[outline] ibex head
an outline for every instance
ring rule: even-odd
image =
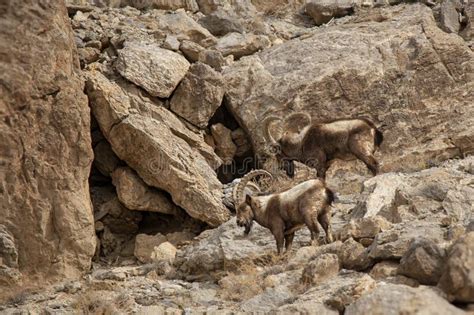
[[[252,195],[245,192],[245,188],[249,185],[256,185],[249,181],[260,175],[267,175],[271,180],[272,176],[269,172],[262,170],[253,170],[244,176],[238,184],[234,187],[233,196],[236,211],[237,219],[237,224],[246,228],[244,233],[249,234],[253,222],[254,216],[254,210],[258,206],[255,201],[252,197]]]
[[[306,113],[299,112],[290,115],[276,128],[279,132],[276,138],[272,135],[272,127],[276,121],[282,121],[281,118],[274,116],[270,116],[265,119],[263,123],[266,139],[270,146],[270,153],[282,155],[284,157],[292,158],[299,154],[301,139],[300,134],[303,129],[311,123],[311,116]]]

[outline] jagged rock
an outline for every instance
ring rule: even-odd
[[[384,133],[384,142],[375,154],[381,165],[381,172],[398,171],[415,171],[474,150],[474,129],[464,128],[474,124],[474,91],[473,87],[474,67],[474,55],[461,38],[447,34],[438,28],[431,9],[422,4],[392,6],[384,10],[385,19],[350,22],[313,30],[302,39],[294,39],[264,50],[259,54],[243,58],[224,69],[223,74],[227,83],[226,96],[226,105],[252,141],[255,155],[262,156],[268,155],[262,121],[269,116],[286,117],[292,113],[302,111],[309,113],[315,122],[346,117],[369,116]],[[418,53],[413,54],[405,48],[408,42],[414,43]],[[445,99],[450,99],[450,112],[445,111]],[[452,119],[451,114],[454,110],[459,111],[456,122]],[[405,121],[410,121],[410,128],[406,127]]]
[[[350,14],[354,12],[355,4],[353,0],[323,1],[325,0],[311,0],[306,2],[305,9],[306,13],[312,17],[314,21],[317,26],[327,23],[332,19],[342,17]]]
[[[166,237],[159,233],[155,235],[139,234],[135,237],[134,255],[141,263],[148,263],[152,262],[152,255],[154,248],[167,241]]]
[[[373,216],[375,217],[370,217],[352,220],[341,228],[338,232],[338,238],[342,241],[352,238],[358,240],[365,238],[373,238],[381,232],[389,230],[393,225],[381,216]]]
[[[323,254],[319,256],[318,255],[317,259],[310,261],[305,267],[302,274],[301,279],[302,283],[313,285],[317,285],[324,282],[338,274],[340,267],[338,256],[334,254]]]
[[[181,244],[187,242],[191,240],[195,237],[195,234],[188,231],[184,231],[182,232],[175,232],[167,234],[166,237],[167,241],[174,245],[176,247]]]
[[[169,97],[186,74],[190,65],[188,61],[182,56],[169,50],[163,49],[155,44],[128,43],[123,49],[119,51],[119,56],[115,65],[118,72],[126,79],[144,88],[150,95],[165,98]]]
[[[399,265],[399,263],[394,261],[383,261],[374,265],[369,274],[373,278],[377,280],[381,280],[390,277],[396,276]]]
[[[202,138],[186,128],[182,122],[170,112],[163,107],[158,106],[143,98],[132,98],[125,94],[121,87],[114,83],[98,72],[92,71],[87,73],[87,92],[90,99],[92,111],[98,122],[105,136],[118,156],[137,172],[140,177],[148,185],[162,189],[170,193],[174,203],[182,208],[191,216],[214,226],[226,221],[229,217],[229,212],[221,202],[222,186],[217,179],[214,169],[220,165],[220,160]]]
[[[181,210],[169,200],[167,196],[162,192],[152,187],[147,186],[139,176],[131,169],[127,167],[122,167],[115,170],[112,175],[113,184],[116,188],[119,200],[130,210],[136,210],[157,212],[166,214],[177,215],[181,213]]]
[[[460,33],[461,36],[467,41],[471,41],[471,49],[474,47],[472,42],[474,39],[474,3],[470,2],[464,4],[464,28]]]
[[[90,269],[91,261],[95,247],[94,225],[88,188],[88,179],[93,156],[90,135],[90,115],[86,97],[83,92],[83,87],[74,39],[64,1],[49,1],[42,3],[35,1],[2,3],[0,26],[0,71],[2,78],[0,93],[0,153],[0,200],[1,208],[0,225],[6,226],[13,239],[18,252],[18,268],[23,275],[52,280],[57,277],[77,278]]]
[[[15,244],[14,237],[8,231],[4,225],[0,225],[0,265],[9,267],[14,268],[18,268],[18,250]]]
[[[174,261],[176,256],[177,249],[170,243],[166,241],[162,243],[157,246],[155,246],[150,256],[152,261],[156,263],[167,262],[165,263],[173,264]]]
[[[100,206],[99,213],[106,214],[100,219],[104,225],[108,227],[112,233],[116,234],[133,235],[138,231],[138,225],[142,218],[142,216],[139,212],[131,211],[123,206],[120,202],[118,198],[115,196]],[[100,220],[97,217],[96,220]]]
[[[399,274],[415,279],[421,284],[434,285],[438,282],[444,268],[445,256],[446,254],[444,250],[431,240],[423,238],[419,238],[412,241],[407,251],[401,259],[399,268],[398,269],[398,274]]]
[[[299,296],[297,300],[293,301],[292,305],[304,305],[309,303],[316,304],[322,304],[329,308],[334,309],[342,313],[346,307],[356,301],[362,296],[373,290],[376,286],[375,281],[369,276],[363,273],[351,272],[341,272],[338,276],[332,278],[316,286],[311,288],[303,294]],[[286,309],[286,305],[277,309],[279,310]]]
[[[254,313],[257,312],[262,313],[266,313],[273,309],[278,307],[286,303],[293,298],[294,294],[290,290],[284,286],[281,286],[273,288],[268,288],[262,293],[251,298],[240,305],[240,309],[246,312]]]
[[[81,67],[85,67],[86,65],[96,61],[99,59],[100,55],[100,50],[96,48],[90,47],[85,47],[83,48],[79,48],[78,51],[79,58],[81,65]]]
[[[206,64],[210,66],[217,71],[222,71],[223,67],[229,64],[226,58],[224,58],[220,52],[215,50],[204,50],[199,53],[199,61]]]
[[[216,47],[217,50],[221,52],[223,56],[233,55],[236,58],[241,58],[239,57],[250,55],[258,51],[270,46],[270,42],[267,36],[263,35],[246,34],[242,34],[233,32],[226,35],[218,40]]]
[[[474,270],[474,232],[469,232],[463,237],[456,241],[456,243],[450,248],[446,265],[438,285],[442,290],[451,296],[457,301],[461,302],[474,303],[474,276],[472,271]]]
[[[110,177],[113,171],[121,165],[121,161],[120,160],[113,151],[110,145],[106,140],[101,140],[94,148],[94,166],[105,176]]]
[[[368,255],[368,251],[365,247],[351,238],[346,240],[340,248],[338,253],[339,259],[343,268],[353,270],[364,270],[368,268],[372,263],[372,262]]]
[[[296,314],[307,314],[330,315],[336,315],[340,313],[329,308],[325,304],[318,302],[306,301],[304,302],[300,302],[292,304],[288,304],[281,307],[276,310],[272,310],[271,314],[277,315]]]
[[[138,9],[147,9],[152,8],[166,10],[173,10],[184,9],[193,12],[200,10],[195,0],[175,0],[171,1],[167,0],[121,0],[120,2],[122,6],[129,6],[134,7]]]
[[[182,10],[177,11],[160,16],[159,20],[157,21],[159,29],[169,34],[175,35],[183,39],[188,39],[201,45],[202,46],[207,47],[216,43],[216,38],[206,29],[190,17]]]
[[[308,262],[321,255],[330,253],[335,254],[339,254],[343,243],[339,241],[337,241],[326,245],[318,246],[305,246],[298,249],[294,255],[293,254],[288,263],[288,269],[294,269],[301,268]]]
[[[251,0],[240,0],[236,1],[228,0],[196,0],[199,6],[201,12],[207,15],[212,13],[217,10],[221,8],[230,9],[234,11],[243,15],[248,15],[252,16],[257,12]]]
[[[234,218],[215,229],[205,231],[195,238],[196,242],[191,245],[179,250],[177,256],[175,264],[179,271],[187,275],[200,274],[204,274],[215,271],[224,270],[233,270],[241,265],[273,255],[276,251],[276,246],[274,238],[268,229],[262,227],[255,222],[249,235],[244,237],[242,228],[237,226]],[[296,248],[300,247],[302,243],[309,242],[310,238],[308,229],[304,228],[296,233],[295,239],[293,245]]]
[[[371,246],[368,248],[369,252],[369,257],[372,259],[400,259],[407,251],[410,245],[410,242],[414,239],[425,238],[437,243],[442,243],[444,240],[445,231],[438,224],[420,221],[416,221],[403,224],[394,225],[392,229],[379,233],[375,238]]]
[[[188,40],[183,40],[180,45],[180,49],[183,54],[189,61],[193,62],[197,62],[199,59],[200,53],[205,50],[205,48],[196,43],[193,42]]]
[[[170,105],[171,110],[196,126],[202,128],[206,127],[210,118],[221,104],[224,94],[224,82],[221,74],[217,72],[208,65],[199,62],[193,64],[172,97]]]
[[[223,161],[223,165],[227,165],[231,164],[235,155],[237,147],[232,140],[231,131],[222,124],[218,123],[211,126],[211,132],[215,142],[216,146],[216,153]]]
[[[166,37],[162,47],[169,50],[178,51],[180,47],[180,43],[176,36],[166,36]]]
[[[237,148],[235,155],[238,157],[240,157],[244,155],[250,151],[251,149],[251,144],[249,139],[247,135],[243,129],[241,128],[236,128],[238,129],[232,131],[232,139],[235,144],[236,144]]]
[[[242,33],[245,31],[244,22],[242,18],[232,11],[217,10],[199,19],[199,23],[204,27],[211,33],[216,36],[223,36],[229,33],[235,32],[238,33]]]
[[[459,20],[462,7],[461,1],[457,0],[445,0],[441,3],[440,14],[440,20],[441,26],[445,31],[449,33],[453,33],[457,34],[460,30],[461,26],[460,20]]]
[[[368,294],[363,296],[353,304],[349,305],[346,310],[345,314],[349,315],[368,314],[384,314],[388,315],[405,314],[409,315],[420,314],[464,314],[465,312],[457,308],[438,295],[433,289],[426,287],[412,288],[406,285],[386,284],[380,284],[373,291]]]

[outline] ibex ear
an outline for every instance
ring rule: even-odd
[[[247,195],[246,193],[245,202],[250,205],[252,197],[251,199],[251,197],[248,193]]]

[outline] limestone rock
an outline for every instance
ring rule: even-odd
[[[188,71],[189,63],[183,56],[155,45],[151,44],[150,45],[135,43],[129,43],[123,49],[119,51],[119,56],[116,63],[116,68],[120,74],[128,80],[140,86],[153,96],[157,96],[163,98],[168,98],[172,93]]]
[[[371,246],[368,248],[369,252],[369,257],[373,259],[400,259],[408,251],[411,241],[414,239],[424,238],[429,239],[436,243],[442,243],[444,240],[445,231],[437,224],[420,221],[414,221],[396,225],[391,229],[380,233],[376,236]]]
[[[171,10],[184,9],[192,12],[196,12],[199,8],[195,0],[175,0],[171,1],[165,0],[121,0],[121,6],[130,6],[134,7],[138,9],[147,9],[152,8],[166,10]]]
[[[236,58],[241,58],[239,57],[250,55],[258,51],[270,46],[270,41],[265,35],[243,34],[233,32],[226,35],[218,40],[216,47],[217,50],[221,52],[223,56],[233,55]]]
[[[380,314],[388,315],[405,314],[409,315],[413,314],[464,314],[464,312],[452,305],[437,294],[433,289],[426,287],[412,288],[406,285],[384,284],[380,284],[370,293],[361,297],[359,300],[347,307],[345,314],[349,315],[364,314]]]
[[[399,265],[399,263],[392,261],[383,261],[374,265],[370,272],[370,276],[375,279],[377,280],[381,280],[390,277],[396,276]]]
[[[157,247],[161,244],[167,241],[164,235],[158,233],[157,235],[138,234],[135,238],[135,242],[134,255],[140,262],[145,263],[149,263],[153,261],[152,256],[155,247]]]
[[[453,296],[456,301],[470,303],[474,302],[474,276],[472,271],[474,270],[474,232],[469,232],[455,243],[449,251],[448,258],[446,265],[438,285],[443,291],[452,296]]]
[[[165,108],[154,105],[151,101],[141,98],[130,98],[119,85],[110,81],[104,76],[96,71],[88,72],[87,90],[91,103],[92,111],[98,122],[105,136],[118,156],[137,172],[146,184],[167,191],[171,196],[174,203],[182,208],[193,217],[215,226],[229,219],[229,213],[222,203],[221,198],[222,194],[221,184],[217,179],[214,169],[220,165],[220,160],[202,138],[186,128],[182,122]]]
[[[181,213],[180,209],[170,201],[168,197],[162,192],[152,187],[147,186],[139,176],[131,169],[127,167],[122,167],[115,170],[112,174],[113,183],[116,188],[119,200],[130,210],[136,210],[156,212],[173,215],[177,215]]]
[[[378,234],[383,231],[389,230],[393,225],[381,216],[375,216],[373,217],[364,218],[352,220],[341,228],[338,232],[338,238],[342,241],[352,238],[358,240],[365,238],[374,238]]]
[[[172,244],[166,241],[154,247],[150,257],[153,262],[158,263],[165,262],[171,264],[174,262],[177,250]]]
[[[461,25],[459,18],[460,18],[460,12],[462,8],[461,1],[457,0],[445,0],[441,3],[440,16],[440,22],[443,29],[444,30],[449,33],[456,33],[456,34],[460,31]]]
[[[167,35],[162,47],[173,51],[178,51],[180,46],[180,43],[178,39],[174,36],[171,36]]]
[[[223,73],[227,84],[225,104],[250,137],[256,156],[265,156],[267,146],[262,121],[269,116],[285,117],[292,113],[301,111],[309,113],[316,122],[346,117],[369,116],[384,133],[384,142],[375,154],[381,165],[381,172],[398,171],[408,172],[423,169],[474,149],[474,130],[464,128],[474,124],[474,91],[472,87],[474,74],[474,54],[460,37],[447,34],[438,28],[431,10],[423,4],[393,6],[384,11],[386,17],[382,20],[350,21],[327,29],[323,28],[313,30],[302,38],[293,39],[264,50],[258,54],[240,59],[224,69]],[[414,54],[405,48],[408,42],[416,43],[418,53]],[[445,99],[450,99],[451,112],[446,111]],[[454,110],[459,111],[456,122],[450,116]],[[417,122],[406,127],[406,120]]]
[[[445,255],[446,255],[444,250],[431,240],[422,238],[420,238],[412,241],[407,251],[401,259],[399,268],[397,273],[417,280],[420,284],[434,285],[437,283],[444,269]]]
[[[18,249],[16,248],[15,241],[12,235],[8,231],[4,225],[0,225],[0,265],[9,267],[14,268],[18,268]]]
[[[232,139],[235,144],[236,144],[237,148],[235,155],[239,157],[243,156],[251,150],[251,144],[250,140],[245,132],[242,128],[238,128],[232,131]]]
[[[96,48],[90,47],[87,47],[83,48],[79,48],[78,51],[79,58],[81,65],[81,67],[85,67],[88,63],[89,64],[98,60],[100,56],[100,50]]]
[[[474,3],[470,2],[469,2],[464,5],[464,11],[465,19],[464,23],[466,23],[464,28],[460,33],[461,36],[467,41],[471,41],[471,50],[472,48],[472,42],[474,39]]]
[[[120,160],[113,151],[110,145],[106,140],[101,140],[94,148],[94,166],[105,176],[110,177],[113,171],[120,166],[122,162]]]
[[[205,50],[205,48],[196,43],[193,42],[188,40],[183,40],[180,46],[180,50],[187,59],[192,62],[195,62],[199,60],[200,53]]]
[[[340,268],[338,256],[334,254],[324,254],[319,256],[314,260],[309,262],[307,266],[304,268],[301,279],[303,283],[314,285],[322,283],[334,276],[338,273]]]
[[[242,18],[232,11],[217,10],[199,19],[199,23],[204,27],[211,33],[216,36],[223,36],[229,33],[235,32],[238,33],[243,33],[245,29],[243,24],[245,23]]]
[[[372,176],[365,164],[359,160],[354,160],[346,161],[339,159],[334,159],[328,168],[325,175],[326,182],[328,187],[342,195],[355,194],[361,193],[364,187],[363,182]]]
[[[117,234],[130,235],[134,235],[138,230],[138,225],[142,218],[142,216],[139,212],[131,211],[122,205],[117,197],[113,196],[111,199],[101,205],[99,211],[95,213],[95,216],[100,214],[101,218],[96,217],[96,221],[101,220],[105,226],[109,228],[112,233]]]
[[[223,160],[223,164],[227,165],[231,164],[235,155],[237,147],[232,140],[232,135],[231,131],[221,124],[219,123],[211,126],[211,132],[215,142],[216,146],[216,154]]]
[[[306,3],[305,8],[306,13],[312,17],[316,25],[318,26],[329,22],[331,19],[345,16],[354,12],[354,8],[355,6],[354,1],[350,0],[327,1],[321,0],[311,0]]]
[[[23,2],[2,4],[0,24],[0,69],[2,85],[0,92],[0,189],[0,225],[5,226],[11,236],[18,251],[18,270],[25,276],[47,277],[52,280],[57,277],[66,278],[78,278],[89,269],[95,246],[94,225],[88,186],[88,179],[93,156],[90,137],[90,117],[87,98],[84,94],[77,53],[66,7],[63,1],[21,1]]]
[[[209,120],[217,109],[221,104],[224,94],[224,82],[221,74],[217,72],[208,65],[199,62],[193,64],[172,97],[170,105],[171,110],[196,126],[204,129],[207,125]]]
[[[199,61],[206,64],[210,66],[215,70],[221,72],[224,66],[228,65],[228,62],[226,58],[224,58],[220,52],[216,50],[209,50],[209,49],[203,51],[199,53]]]
[[[364,248],[364,246],[350,238],[344,242],[340,249],[338,253],[339,259],[343,268],[353,270],[364,270],[368,268],[373,263],[369,257],[368,250]]]
[[[251,313],[260,312],[267,313],[271,310],[276,308],[286,303],[293,298],[293,295],[289,289],[283,286],[272,288],[268,288],[262,293],[257,295],[246,301],[240,305],[240,309],[247,313]]]

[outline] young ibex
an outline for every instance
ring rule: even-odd
[[[271,231],[275,238],[277,247],[278,254],[282,253],[284,242],[286,251],[290,251],[293,240],[296,231],[305,225],[310,229],[312,242],[318,239],[319,233],[318,220],[326,234],[326,242],[332,242],[333,240],[330,223],[330,206],[333,200],[333,193],[327,188],[321,180],[315,179],[305,181],[284,192],[274,194],[262,195],[251,195],[243,193],[245,188],[252,178],[261,175],[272,176],[264,170],[254,170],[245,175],[235,188],[234,193],[234,198],[236,206],[237,224],[245,227],[245,234],[249,233],[254,220]]]
[[[279,159],[284,161],[284,168],[289,176],[293,176],[294,168],[293,161],[295,160],[317,169],[319,177],[324,178],[327,167],[327,161],[333,158],[335,154],[342,153],[351,153],[367,165],[374,175],[378,172],[378,163],[374,156],[375,149],[380,146],[383,140],[383,135],[370,120],[364,118],[352,119],[342,119],[321,123],[312,123],[309,115],[305,113],[295,113],[287,118],[283,126],[283,134],[277,141],[273,138],[269,129],[271,122],[282,119],[272,116],[268,117],[264,122],[264,129],[267,139],[271,144]]]

